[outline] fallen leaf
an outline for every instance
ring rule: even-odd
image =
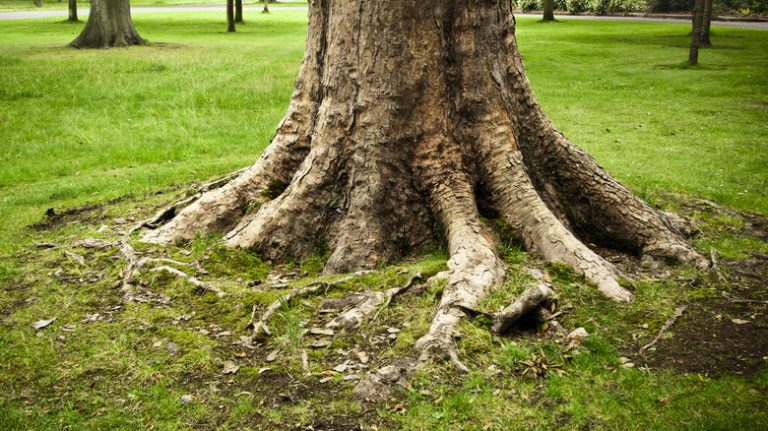
[[[51,318],[53,319],[47,320],[40,320],[33,323],[33,326],[35,330],[43,329],[44,328],[55,322],[56,318],[56,317]]]
[[[271,370],[273,368],[267,367],[263,367],[258,370],[258,374],[262,374],[263,373]]]
[[[232,361],[228,361],[224,363],[224,365],[222,371],[223,374],[234,374],[241,368],[233,362]]]
[[[266,360],[267,362],[271,362],[275,361],[279,353],[279,352],[278,348],[267,355]]]
[[[749,323],[749,321],[741,319],[731,319],[732,323],[739,325],[741,325]]]

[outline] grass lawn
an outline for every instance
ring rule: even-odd
[[[459,349],[472,372],[458,377],[449,365],[434,364],[419,372],[391,403],[373,406],[353,400],[351,382],[333,368],[346,361],[358,365],[353,348],[370,353],[370,367],[378,367],[411,352],[413,342],[427,328],[441,288],[418,295],[405,295],[357,334],[336,337],[329,349],[311,349],[303,328],[320,325],[318,297],[289,304],[273,319],[274,336],[255,346],[243,341],[253,306],[261,309],[284,292],[259,285],[271,270],[305,274],[290,285],[309,284],[321,268],[323,256],[274,268],[249,252],[222,249],[214,238],[201,238],[181,248],[160,249],[138,245],[139,251],[201,264],[208,272],[199,276],[228,293],[222,298],[200,292],[181,281],[151,273],[141,275],[150,295],[146,302],[121,305],[113,285],[123,267],[114,250],[79,249],[72,242],[85,237],[114,238],[118,231],[186,190],[190,183],[210,179],[251,163],[268,143],[286,107],[303,50],[306,12],[285,10],[265,16],[253,10],[236,34],[224,34],[224,17],[217,13],[137,14],[135,26],[153,46],[84,52],[63,48],[82,28],[52,19],[0,22],[0,327],[0,429],[373,429],[615,429],[763,429],[768,427],[768,322],[765,302],[728,302],[724,297],[765,301],[768,199],[768,32],[714,27],[714,48],[702,51],[698,68],[685,67],[688,25],[574,21],[546,24],[519,18],[518,39],[537,97],[558,127],[636,193],[655,204],[693,218],[702,232],[694,242],[706,252],[717,247],[728,282],[687,268],[643,268],[626,284],[637,296],[635,304],[610,304],[571,272],[556,265],[546,265],[560,297],[561,321],[567,328],[585,327],[591,335],[579,350],[566,352],[554,338],[533,332],[516,338],[492,339],[482,318],[463,323]],[[445,255],[436,253],[344,284],[333,295],[368,287],[378,289],[402,285],[416,270],[427,276],[445,268]],[[483,305],[489,312],[508,302],[527,282],[520,268],[537,262],[509,238],[499,250],[510,266],[509,281]],[[681,303],[690,308],[649,355],[636,355]],[[56,322],[36,332],[31,323],[54,317]],[[241,367],[235,374],[221,374],[227,360]],[[301,352],[308,351],[309,375],[304,375]],[[387,327],[400,328],[396,340],[387,339]],[[277,349],[277,360],[268,363],[264,357]],[[82,266],[71,253],[87,257]],[[58,216],[43,216],[50,207]]]

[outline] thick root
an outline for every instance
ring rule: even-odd
[[[543,274],[539,271],[531,271],[532,275],[536,278],[536,283],[529,285],[519,297],[510,305],[502,310],[497,316],[492,326],[491,331],[496,334],[504,334],[520,319],[527,314],[539,308],[548,298],[552,293],[551,287],[544,279]]]
[[[435,212],[446,231],[450,256],[448,263],[449,272],[448,283],[444,290],[429,331],[414,344],[421,362],[436,356],[450,358],[460,371],[469,371],[461,362],[454,341],[458,325],[465,316],[464,308],[475,309],[482,298],[503,281],[506,267],[496,256],[492,243],[483,234],[479,219],[469,186],[464,181],[455,181],[452,188],[447,185],[438,186],[431,196]]]

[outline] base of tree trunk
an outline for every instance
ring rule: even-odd
[[[142,241],[163,244],[193,240],[196,235],[219,232],[228,246],[252,248],[271,260],[308,257],[322,246],[332,251],[325,266],[325,273],[344,273],[394,262],[439,244],[448,249],[446,284],[429,330],[414,344],[420,361],[435,357],[449,358],[462,369],[453,340],[460,321],[505,279],[507,269],[496,253],[497,236],[482,218],[501,218],[524,242],[528,251],[545,259],[569,265],[612,301],[632,301],[633,295],[619,284],[620,272],[587,245],[598,244],[635,254],[679,261],[705,269],[709,263],[684,240],[685,225],[680,218],[656,210],[633,194],[554,128],[534,98],[514,37],[514,21],[508,1],[440,0],[375,2],[330,0],[311,1],[307,47],[288,111],[272,142],[255,164],[221,187],[203,193],[185,208],[168,212],[168,222],[143,234]],[[533,295],[516,308],[527,309],[547,295]],[[356,316],[384,297],[367,296]]]
[[[101,48],[124,47],[135,45],[145,45],[146,41],[139,35],[134,26],[131,18],[129,0],[92,0],[88,20],[80,35],[68,45],[74,48]]]

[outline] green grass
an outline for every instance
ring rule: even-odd
[[[754,377],[687,375],[670,370],[622,368],[617,358],[633,346],[635,334],[647,341],[680,303],[720,297],[725,287],[714,276],[679,269],[667,281],[628,281],[638,300],[631,305],[610,304],[568,270],[549,265],[563,308],[572,310],[561,322],[569,328],[584,326],[592,335],[581,352],[568,358],[554,342],[533,337],[493,340],[482,319],[464,322],[459,349],[473,373],[459,377],[448,365],[434,364],[413,377],[399,402],[373,407],[353,401],[350,381],[318,381],[347,356],[343,353],[392,325],[402,329],[396,342],[375,351],[375,366],[412,352],[413,341],[428,327],[441,287],[420,296],[405,296],[358,333],[336,338],[330,350],[309,350],[311,377],[304,377],[298,353],[308,346],[302,329],[319,324],[317,297],[289,304],[270,322],[275,335],[252,351],[236,343],[246,334],[252,307],[268,304],[285,291],[247,287],[247,281],[264,279],[273,267],[247,251],[223,249],[214,238],[200,238],[185,248],[164,248],[170,258],[200,262],[209,273],[203,277],[229,293],[223,298],[201,293],[182,281],[146,273],[141,276],[155,294],[167,296],[167,303],[132,303],[121,308],[113,284],[122,268],[113,251],[90,251],[71,247],[72,239],[95,236],[100,225],[115,226],[115,217],[139,218],[189,185],[252,163],[268,142],[287,104],[303,50],[306,12],[292,11],[267,15],[251,12],[236,34],[224,34],[223,17],[213,13],[136,15],[136,27],[153,46],[118,50],[78,51],[62,48],[81,28],[52,20],[0,22],[0,287],[0,429],[304,429],[310,425],[349,429],[359,422],[385,429],[716,429],[731,430],[764,429],[768,423],[768,373]],[[665,208],[680,204],[669,195],[704,198],[735,209],[768,215],[766,128],[768,113],[768,32],[715,28],[715,48],[701,52],[701,68],[684,68],[687,25],[569,21],[544,26],[519,18],[518,38],[535,93],[556,125],[634,191]],[[766,242],[733,233],[745,223],[738,217],[698,214],[704,235],[697,244],[717,247],[725,258],[743,259],[753,252],[767,253]],[[334,297],[363,287],[379,289],[402,285],[416,270],[428,276],[444,268],[445,255],[438,253],[354,280],[329,293]],[[508,302],[524,283],[520,265],[537,262],[512,241],[499,250],[511,268],[506,286],[482,304],[488,312]],[[39,231],[26,227],[41,220],[47,208],[64,209],[109,202],[56,229]],[[561,368],[540,378],[521,374],[531,357]],[[318,256],[281,268],[316,274],[324,257]],[[80,268],[62,253],[62,248],[86,255],[87,265]],[[57,321],[37,335],[30,323],[55,316]],[[220,374],[225,361],[236,361],[242,368],[231,377]],[[283,353],[275,363],[264,363],[265,355],[278,347]],[[60,247],[41,251],[33,243],[54,241]],[[194,403],[180,404],[182,394],[192,394]],[[311,277],[292,282],[297,287],[312,281]],[[97,311],[101,320],[82,322]],[[143,245],[146,253],[163,252]],[[699,288],[685,287],[690,278]]]

